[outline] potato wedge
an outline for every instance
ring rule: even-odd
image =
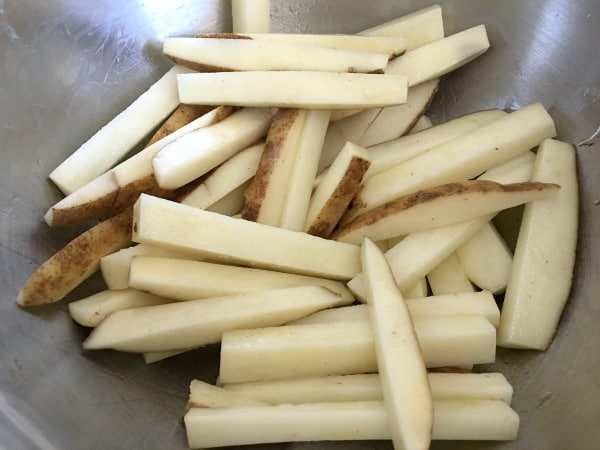
[[[229,72],[188,74],[178,77],[178,86],[181,103],[266,107],[287,107],[321,109],[368,108],[400,104],[406,102],[406,78],[401,75],[394,75],[300,71],[277,71],[257,72]],[[312,89],[298,89],[297,86],[312,86]]]
[[[364,213],[334,232],[331,238],[344,242],[358,244],[366,236],[376,240],[388,239],[392,237],[466,221],[531,201],[546,198],[559,189],[560,185],[536,182],[516,183],[505,185],[485,180],[472,180],[458,183],[451,183],[419,191],[417,193],[401,197]]]
[[[91,275],[98,269],[100,260],[104,256],[128,245],[131,241],[132,217],[132,211],[128,210],[102,222],[83,233],[74,239],[36,269],[26,282],[18,294],[16,301],[20,306],[32,306],[56,302],[60,300]]]

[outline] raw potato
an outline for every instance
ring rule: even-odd
[[[131,289],[121,289],[119,290],[108,290],[102,291],[80,300],[74,301],[69,303],[69,312],[73,320],[83,326],[90,327],[95,327],[110,314],[115,311],[146,306],[154,306],[173,302],[174,300]]]
[[[131,241],[131,234],[132,212],[128,210],[102,222],[78,236],[41,265],[36,270],[28,279],[18,294],[16,301],[20,306],[32,306],[56,302],[60,300],[91,275],[98,269],[100,259],[104,256],[129,245]]]
[[[558,194],[525,207],[514,256],[512,269],[504,300],[498,336],[500,346],[544,350],[550,345],[571,287],[576,251],[578,223],[578,187],[575,149],[571,144],[548,139],[539,146],[531,180],[541,181],[550,180],[561,184]]]
[[[163,53],[177,64],[201,72],[252,71],[311,71],[367,73],[374,72],[381,72],[386,68],[390,54],[323,47],[319,45],[248,39],[235,39],[216,37],[171,37],[164,40]]]
[[[428,273],[427,278],[432,291],[434,295],[450,294],[464,292],[473,292],[475,289],[466,275],[458,257],[454,251],[452,254],[445,259],[435,268]]]
[[[190,394],[187,406],[187,409],[194,408],[219,408],[233,406],[245,406],[266,405],[267,403],[261,401],[255,400],[250,397],[209,384],[200,380],[192,380],[190,384]]]
[[[392,438],[395,448],[403,448],[428,450],[430,444],[433,425],[433,408],[431,392],[424,362],[408,308],[395,282],[393,275],[383,254],[370,239],[364,239],[362,244],[361,261],[367,287],[367,297],[378,369],[382,388],[384,405],[386,409]],[[400,378],[403,383],[397,383]]]
[[[548,197],[560,187],[555,184],[535,182],[517,183],[503,185],[492,181],[474,180],[451,183],[419,191],[414,194],[401,197],[364,213],[339,229],[331,237],[342,242],[357,244],[366,236],[376,240],[388,239],[397,235],[402,235],[470,220],[524,203]]]
[[[156,245],[182,251],[228,263],[237,263],[282,271],[336,279],[350,279],[360,271],[359,247],[352,245],[319,238],[305,233],[285,230],[245,220],[233,218],[142,194],[134,209],[133,239],[137,242]]]
[[[180,104],[154,134],[147,143],[146,146],[149,146],[197,119],[211,111],[213,108],[212,106],[196,105],[190,105]]]
[[[50,179],[66,194],[70,194],[102,174],[109,169],[129,152],[151,132],[157,126],[177,108],[179,102],[176,79],[177,74],[188,73],[189,70],[180,66],[175,66],[156,82],[150,88],[123,111],[102,128],[54,170],[49,175]]]
[[[408,133],[409,134],[413,134],[424,130],[433,127],[433,124],[430,118],[425,115],[422,115],[413,126]]]
[[[225,161],[230,157],[262,138],[266,133],[273,117],[274,111],[270,109],[263,109],[245,108],[231,115],[217,124],[191,132],[168,144],[158,151],[152,160],[154,175],[160,187],[164,189],[176,189],[198,178]]]
[[[231,0],[233,31],[235,33],[268,33],[270,30],[270,0]]]
[[[288,107],[318,109],[370,108],[405,103],[407,95],[406,77],[399,75],[318,72],[310,71],[281,71],[265,72],[227,72],[187,74],[178,77],[178,86],[181,103],[266,107]],[[312,86],[312,89],[298,89],[298,86]]]
[[[191,408],[184,417],[188,443],[191,448],[206,448],[264,443],[310,441],[387,440],[391,438],[385,407],[381,401],[361,402],[312,403],[293,405],[246,406],[210,408]],[[438,440],[456,439],[461,440],[512,440],[516,438],[519,426],[519,417],[511,407],[499,400],[456,400],[439,400],[434,402],[434,425],[432,438]]]
[[[368,152],[363,148],[352,143],[348,142],[333,163],[313,193],[306,218],[305,231],[309,234],[326,238],[330,236],[347,207],[358,190],[363,177],[370,165],[370,157]]]
[[[428,291],[427,279],[424,277],[415,282],[412,287],[405,290],[402,294],[405,299],[418,298],[427,297]],[[390,249],[382,249],[382,253]]]
[[[340,295],[319,286],[303,286],[250,293],[235,296],[219,297],[118,311],[111,314],[97,326],[83,343],[84,350],[112,348],[117,350],[135,352],[158,352],[192,348],[219,342],[225,331],[261,326],[274,326],[283,324],[322,309],[339,305]]]
[[[168,258],[139,256],[132,259],[130,272],[129,285],[137,289],[178,300],[190,300],[211,297],[240,294],[264,290],[311,285],[318,285],[326,288],[340,295],[340,304],[349,304],[355,299],[343,283],[327,279],[245,267]]]
[[[206,208],[206,210],[233,217],[241,217],[241,213],[245,200],[244,194],[251,181],[249,180],[227,194],[222,198]]]

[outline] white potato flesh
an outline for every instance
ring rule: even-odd
[[[281,209],[281,215],[279,221],[279,227],[295,231],[300,231],[304,230],[312,192],[314,180],[316,176],[322,148],[330,117],[330,110],[307,110],[299,141],[293,168],[285,188],[281,184],[278,188],[287,193]]]
[[[353,374],[349,375],[318,377],[296,378],[291,379],[256,382],[226,384],[221,387],[225,390],[258,401],[270,404],[289,403],[293,404],[331,402],[383,400],[379,374]],[[512,399],[513,389],[502,373],[427,373],[432,395],[434,400],[449,399],[478,399],[501,400],[510,405]],[[191,397],[193,391],[191,386]]]
[[[357,196],[357,204],[362,205],[353,211],[352,217],[382,204],[394,198],[431,186],[472,178],[490,168],[508,161],[534,147],[543,140],[556,134],[553,120],[541,104],[535,103],[483,125],[456,138],[439,145],[422,154],[382,172],[366,180],[362,189]],[[523,127],[522,123],[527,123],[528,127]]]
[[[179,198],[180,203],[202,209],[206,209],[249,180],[254,176],[261,155],[264,148],[264,143],[259,143],[246,148],[228,159],[217,167],[214,171],[203,180],[201,184],[189,192]]]
[[[265,135],[275,112],[271,109],[253,108],[245,108],[234,113],[222,121],[210,126],[189,133],[170,143],[157,152],[152,161],[153,171],[159,186],[164,189],[176,189],[192,181],[216,167],[241,150],[254,143]]]
[[[578,187],[575,149],[571,144],[547,139],[539,147],[532,175],[533,180],[552,180],[562,186],[557,195],[525,206],[513,261],[513,265],[504,300],[498,336],[500,346],[544,350],[550,345],[563,309],[568,298],[571,286],[576,252],[578,224]]]
[[[387,440],[391,438],[385,407],[381,401],[311,403],[299,405],[243,406],[215,408],[191,408],[184,417],[189,448],[206,448],[265,443],[314,441]],[[433,440],[514,440],[517,436],[519,425],[519,417],[511,407],[499,400],[455,400],[435,400],[434,405],[434,423],[432,436]]]
[[[248,39],[236,39],[205,37],[171,37],[164,40],[163,53],[177,63],[195,70],[212,72],[235,71],[311,71],[368,73],[385,69],[388,63],[389,55],[385,53],[329,48],[316,45]]]
[[[359,247],[316,237],[302,232],[295,232],[240,219],[233,218],[142,194],[134,207],[134,241],[178,250],[230,263],[238,263],[283,271],[337,279],[350,279],[360,271]]]
[[[233,391],[226,390],[220,387],[195,379],[190,382],[190,393],[188,401],[187,408],[220,408],[234,406],[245,406],[266,405],[267,403]]]
[[[355,299],[343,283],[327,279],[245,267],[168,258],[139,256],[133,259],[131,264],[129,284],[137,289],[179,300],[191,300],[210,297],[240,294],[265,290],[301,286],[313,285],[322,286],[337,293],[341,296],[340,303],[350,303]]]
[[[270,0],[231,0],[233,33],[269,33],[270,29]]]
[[[376,372],[377,367],[371,323],[355,322],[330,323],[288,326],[233,331],[224,333],[221,346],[220,381],[226,383],[267,380],[309,376],[341,375],[346,374]],[[457,366],[493,362],[495,357],[496,328],[483,316],[474,315],[462,316],[440,317],[415,320],[415,329],[427,368]]]
[[[467,276],[472,282],[480,288],[489,290],[494,293],[501,293],[505,290],[511,270],[512,264],[512,253],[508,246],[493,224],[490,222],[464,244],[457,249],[456,253]]]
[[[405,290],[402,294],[405,299],[419,298],[426,297],[428,293],[428,286],[427,281],[425,277],[423,277],[413,284],[410,288]],[[382,251],[388,251],[387,250]]]
[[[444,185],[439,187],[440,192],[448,189],[449,195],[443,193],[438,197],[429,200],[429,193],[435,196],[436,188],[420,191],[412,195],[405,196],[368,211],[347,224],[342,226],[332,235],[333,239],[358,245],[365,236],[377,241],[393,237],[445,226],[470,220],[521,204],[550,197],[561,187],[555,184],[527,182],[504,185],[493,182],[476,180],[461,183]]]
[[[409,86],[414,86],[441,76],[450,72],[466,64],[486,52],[490,45],[487,35],[485,25],[479,25],[420,47],[406,53],[390,62],[384,73],[407,75]]]
[[[229,216],[235,216],[240,214],[245,201],[245,190],[249,187],[251,180],[250,179],[204,209],[206,210]]]
[[[472,292],[475,290],[472,284],[466,275],[458,257],[454,251],[451,255],[446,258],[436,267],[428,273],[427,278],[432,291],[434,295],[449,294],[467,292]]]
[[[487,170],[476,179],[487,180],[500,182],[506,184],[521,182],[530,181],[536,155],[532,152],[528,151],[509,160],[501,164],[495,166]]]
[[[422,115],[412,127],[408,133],[409,134],[413,134],[424,130],[433,127],[433,124],[431,120],[428,116],[424,115]]]
[[[123,111],[97,132],[77,150],[50,173],[49,177],[59,188],[63,193],[68,195],[108,170],[126,155],[148,135],[179,106],[179,101],[176,78],[177,74],[190,72],[190,70],[179,66],[175,66],[163,76]]]
[[[133,352],[158,352],[191,348],[219,342],[224,331],[260,326],[273,326],[280,325],[325,308],[336,306],[340,300],[340,295],[319,286],[303,286],[250,293],[234,296],[218,297],[117,311],[113,313],[101,322],[84,342],[84,349],[93,349],[112,348],[117,350]]]
[[[174,300],[131,289],[122,289],[118,290],[109,290],[101,291],[88,297],[75,301],[69,303],[69,312],[73,320],[83,326],[90,327],[95,327],[112,312],[120,310],[145,306],[154,306],[173,302]]]
[[[373,160],[371,167],[367,173],[365,179],[421,154],[434,147],[464,134],[482,125],[507,114],[498,109],[480,111],[462,116],[445,122],[427,129],[369,147],[368,150]]]
[[[408,39],[404,37],[392,36],[366,36],[331,34],[306,34],[284,33],[242,33],[241,36],[245,36],[258,41],[278,42],[311,45],[330,48],[381,53],[393,56],[397,56],[401,54],[406,50]]]
[[[393,443],[396,448],[429,449],[433,424],[433,406],[426,368],[408,307],[399,290],[384,255],[371,240],[365,239],[362,244],[361,261],[367,289],[367,299],[378,370]],[[400,378],[403,382],[397,383]]]
[[[371,108],[406,103],[407,85],[405,76],[397,75],[300,71],[258,71],[254,72],[226,72],[186,74],[178,77],[180,102],[190,104],[248,106],[266,107],[274,106],[319,109]]]

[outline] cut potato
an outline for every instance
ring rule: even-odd
[[[361,402],[313,403],[294,405],[246,406],[190,409],[184,417],[188,443],[191,448],[206,448],[267,443],[309,441],[389,440],[391,436],[385,408],[382,401],[365,401]],[[516,440],[519,426],[519,417],[511,407],[499,400],[438,400],[434,402],[434,423],[432,439],[487,440]]]
[[[388,64],[389,54],[372,52],[323,47],[317,45],[249,39],[235,39],[215,37],[171,37],[164,40],[163,53],[177,64],[193,70],[205,72],[246,71],[310,71],[368,73],[377,71],[382,72]]]
[[[578,189],[575,148],[570,144],[548,139],[539,146],[531,180],[541,181],[550,180],[561,184],[558,194],[525,207],[514,256],[512,269],[505,295],[498,336],[500,346],[544,350],[550,345],[571,287],[576,251],[578,223]]]
[[[553,121],[541,104],[535,103],[488,123],[456,138],[439,145],[422,154],[366,180],[355,200],[352,208],[343,220],[347,221],[363,212],[383,204],[390,200],[424,188],[474,177],[488,169],[503,163],[534,147],[545,138],[554,136],[556,132]],[[522,123],[527,123],[528,127],[523,127]]]
[[[464,270],[455,251],[451,255],[446,258],[436,267],[428,273],[427,278],[432,291],[434,295],[452,294],[466,292],[472,292],[475,290]]]
[[[216,260],[284,271],[336,279],[350,279],[360,271],[359,247],[352,245],[320,238],[301,232],[295,232],[240,219],[233,218],[142,194],[134,209],[133,241],[189,252]]]
[[[251,399],[269,404],[291,404],[383,400],[379,374],[354,374],[349,375],[291,379],[256,382],[227,384],[222,386],[223,390]],[[513,392],[512,387],[501,373],[427,373],[432,396],[434,400],[451,399],[478,399],[501,400],[510,405]],[[190,398],[194,397],[196,385],[190,387]]]
[[[98,269],[100,259],[104,256],[129,245],[131,240],[132,211],[128,210],[102,222],[78,236],[41,265],[36,270],[28,279],[18,294],[16,301],[20,306],[34,306],[59,301]]]
[[[250,179],[208,207],[205,209],[208,211],[214,212],[225,215],[235,217],[241,217],[241,213],[245,200],[245,193],[250,184],[251,180]]]
[[[311,285],[317,285],[322,286],[341,295],[340,304],[349,304],[355,299],[343,283],[327,279],[244,267],[168,258],[139,256],[134,258],[131,263],[129,285],[137,289],[179,300],[190,300],[211,297],[240,294],[265,290]]]
[[[149,146],[167,136],[177,130],[199,118],[211,111],[215,107],[200,105],[190,105],[180,104],[175,110],[154,134],[147,143],[146,146]]]
[[[427,129],[433,127],[433,124],[430,118],[425,115],[422,115],[413,126],[408,133],[409,134],[413,134]]]
[[[472,180],[468,181],[452,183],[422,190],[386,203],[359,216],[336,231],[331,238],[348,243],[359,244],[365,236],[375,240],[387,239],[392,237],[466,221],[531,201],[546,198],[559,189],[560,185],[537,182],[515,183],[505,185],[485,180]]]
[[[234,154],[254,143],[265,135],[275,112],[270,109],[262,109],[246,108],[236,112],[214,125],[191,132],[171,142],[158,151],[152,160],[154,175],[160,187],[164,189],[176,189],[198,178],[225,161]]]
[[[257,72],[229,72],[186,74],[178,77],[178,86],[181,103],[271,107],[288,107],[320,109],[368,108],[406,103],[407,86],[405,77],[401,75],[394,75],[300,71],[279,71]],[[311,89],[298,88],[311,85]]]
[[[192,380],[190,384],[190,394],[187,406],[187,409],[194,408],[220,408],[234,406],[245,406],[266,405],[267,403],[253,399],[245,395],[223,389],[200,380]]]
[[[340,295],[320,286],[302,286],[290,288],[271,290],[233,296],[221,297],[117,311],[113,313],[101,322],[83,343],[84,350],[111,348],[118,350],[133,352],[158,352],[191,348],[219,342],[224,331],[260,326],[276,326],[307,315],[321,309],[336,306],[340,301]]]
[[[270,0],[231,0],[233,33],[268,33],[270,30]]]
[[[147,306],[154,306],[173,302],[174,300],[131,289],[121,289],[119,290],[108,290],[102,291],[80,300],[74,301],[69,303],[69,312],[73,320],[83,326],[90,327],[95,327],[110,314],[113,312],[125,309]]]
[[[455,70],[486,52],[490,45],[487,35],[485,25],[479,25],[412,50],[390,62],[384,72],[392,74],[402,74],[407,76],[409,86],[414,86],[441,76]]]
[[[386,409],[393,443],[395,447],[427,450],[430,444],[433,425],[433,411],[432,398],[425,365],[408,308],[397,286],[385,257],[372,241],[367,238],[362,242],[361,261],[367,289],[367,294],[377,366],[381,383],[384,405]],[[397,383],[400,378],[403,383]]]
[[[313,193],[306,218],[305,231],[310,234],[326,238],[330,236],[341,217],[359,188],[363,176],[369,168],[370,162],[369,153],[363,148],[348,141]]]
[[[501,110],[493,109],[468,114],[448,121],[417,133],[412,133],[402,137],[369,147],[368,150],[372,158],[372,164],[366,175],[365,179],[424,153],[430,149],[453,139],[507,114]],[[409,100],[411,95],[412,90],[409,90]]]
[[[142,95],[89,139],[81,147],[50,173],[49,177],[66,195],[70,194],[108,170],[126,155],[148,135],[179,105],[178,93],[176,79],[177,74],[188,73],[189,69],[179,66],[175,66],[156,82]]]
[[[287,378],[377,372],[372,329],[370,323],[358,322],[330,323],[287,326],[232,331],[224,333],[221,344],[220,383],[228,383],[271,380]],[[487,319],[478,315],[441,317],[415,320],[415,329],[427,368],[494,362],[495,356],[496,329]]]
[[[402,293],[403,297],[406,299],[418,298],[427,297],[428,291],[428,286],[427,281],[425,277],[423,277],[413,284],[411,288],[406,289],[404,293]],[[385,250],[381,251],[386,251],[390,249]]]

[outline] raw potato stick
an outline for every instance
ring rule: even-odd
[[[302,71],[273,71],[265,72],[226,72],[186,74],[178,77],[178,86],[181,103],[266,107],[275,107],[321,109],[368,108],[406,103],[407,93],[406,78],[401,75],[396,75]],[[298,86],[312,86],[312,89],[298,89]]]
[[[380,381],[378,374],[354,374],[348,375],[290,379],[258,382],[225,384],[221,387],[228,392],[236,393],[241,396],[268,404],[291,404],[383,400]],[[434,401],[445,399],[478,399],[501,400],[510,405],[512,398],[513,391],[512,387],[501,373],[427,373],[428,379]],[[190,400],[201,398],[204,394],[203,390],[196,391],[197,385],[191,385],[190,390]]]
[[[366,281],[368,306],[377,363],[385,407],[394,447],[399,449],[406,448],[427,450],[430,444],[433,425],[433,408],[431,392],[424,361],[408,307],[399,290],[384,255],[369,238],[365,238],[362,244],[361,262]],[[396,383],[401,378],[403,383]]]
[[[182,251],[196,255],[230,263],[237,263],[282,271],[336,279],[350,279],[360,271],[359,250],[358,246],[323,239],[300,232],[285,230],[245,220],[233,218],[142,194],[134,208],[133,240],[140,243],[150,244]]]
[[[187,409],[194,408],[220,408],[234,406],[245,406],[266,405],[267,403],[233,391],[229,391],[217,386],[198,380],[192,380],[190,383],[190,394],[187,406]]]
[[[266,443],[310,441],[387,440],[391,438],[385,407],[381,401],[364,402],[312,403],[297,405],[244,406],[213,408],[191,408],[184,417],[188,443],[191,448],[205,448]],[[434,424],[432,438],[438,440],[512,440],[516,438],[519,426],[519,417],[511,407],[499,400],[439,400],[434,402]]]
[[[229,216],[241,217],[241,213],[245,200],[244,194],[252,180],[247,181],[206,208],[205,210]]]
[[[129,285],[137,289],[178,300],[191,300],[209,297],[240,294],[264,290],[311,285],[319,285],[337,293],[341,296],[340,304],[349,304],[355,299],[343,283],[327,279],[245,267],[168,258],[137,256],[131,262]]]
[[[544,350],[550,345],[571,287],[576,251],[578,223],[578,187],[575,149],[571,144],[549,139],[539,146],[531,180],[551,180],[562,185],[556,196],[525,206],[502,311],[498,337],[500,346]]]
[[[268,33],[270,30],[270,0],[232,0],[231,5],[232,11],[233,33]]]
[[[179,102],[176,78],[177,74],[188,73],[189,69],[179,66],[175,66],[163,76],[129,106],[95,134],[54,170],[49,175],[50,179],[67,195],[94,179],[109,169],[133,149],[136,145],[177,108]]]
[[[434,295],[449,294],[467,292],[473,292],[475,289],[466,275],[458,257],[454,251],[452,254],[445,259],[432,270],[428,273],[427,278],[432,291]]]
[[[405,299],[407,299],[427,297],[428,291],[427,279],[424,277],[420,279],[409,288],[404,291],[403,295]],[[387,249],[382,249],[382,251],[387,251]]]
[[[95,349],[112,348],[117,350],[133,352],[159,352],[191,348],[219,342],[224,331],[260,326],[274,326],[283,324],[322,309],[335,306],[340,303],[340,295],[319,286],[303,286],[283,289],[276,289],[234,296],[220,297],[116,311],[101,322],[84,342],[84,349]]]
[[[190,123],[211,111],[213,108],[212,106],[196,105],[190,105],[180,104],[154,134],[147,143],[146,147],[151,145],[186,125]]]
[[[222,383],[258,381],[309,376],[319,376],[377,372],[372,330],[370,323],[354,322],[330,323],[287,326],[231,331],[223,334],[221,346],[220,379]],[[482,316],[470,315],[421,319],[415,321],[415,329],[427,368],[494,362],[497,330]]]
[[[425,115],[422,115],[417,121],[408,133],[410,135],[427,129],[433,127],[433,124],[430,118]]]
[[[102,257],[129,245],[131,241],[132,211],[128,210],[94,226],[74,239],[36,269],[26,282],[18,294],[16,301],[20,306],[32,306],[56,302],[60,300],[97,270]]]

